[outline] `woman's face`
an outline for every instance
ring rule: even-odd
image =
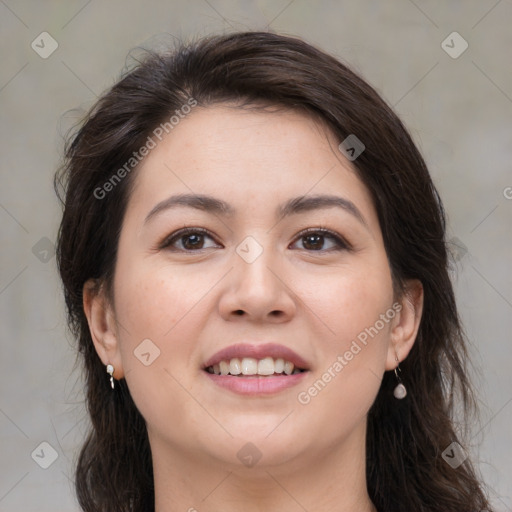
[[[114,283],[115,347],[109,354],[117,378],[125,377],[134,401],[146,421],[153,452],[184,453],[191,459],[250,465],[250,457],[259,464],[300,463],[334,453],[352,438],[364,436],[365,417],[378,392],[383,372],[396,366],[391,345],[393,326],[399,316],[394,299],[391,276],[378,219],[368,191],[337,147],[340,142],[314,121],[298,113],[257,112],[221,105],[204,109],[197,107],[152,149],[137,172],[120,235]],[[291,376],[214,376],[203,368],[216,353],[231,346],[249,344],[256,348],[271,343],[291,350],[300,357],[307,371]],[[221,357],[236,374],[236,354],[249,373],[255,361],[266,359],[260,369],[280,369],[279,355],[293,357],[283,352],[252,352],[248,346]],[[177,195],[186,195],[190,204],[172,202]],[[191,200],[192,196],[208,196],[208,200]],[[188,234],[178,233],[185,228],[191,228]]]

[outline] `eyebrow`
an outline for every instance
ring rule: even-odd
[[[309,195],[295,197],[278,206],[276,210],[276,217],[279,220],[291,215],[304,213],[319,209],[340,208],[350,214],[369,230],[369,226],[360,211],[353,202],[343,197],[332,195]],[[170,197],[156,204],[152,210],[148,213],[144,221],[144,224],[159,214],[170,209],[181,207],[186,207],[191,208],[225,217],[231,217],[236,214],[236,209],[223,200],[208,195],[196,194],[178,194]]]

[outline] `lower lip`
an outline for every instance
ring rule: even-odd
[[[304,379],[308,371],[290,375],[276,376],[254,376],[240,377],[229,375],[222,375],[212,374],[205,371],[206,376],[212,380],[214,384],[234,392],[245,395],[263,395],[276,393],[296,385]]]

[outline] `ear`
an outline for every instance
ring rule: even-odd
[[[393,321],[391,336],[386,362],[386,370],[394,370],[398,365],[396,358],[398,356],[399,362],[403,361],[408,355],[416,339],[422,315],[424,298],[423,285],[418,279],[406,281],[405,289],[401,298],[397,301],[393,307],[397,313]]]
[[[114,368],[113,378],[118,379],[124,377],[124,373],[122,363],[118,340],[118,332],[113,309],[106,295],[105,286],[94,279],[90,279],[84,284],[83,291],[83,305],[85,314],[87,318],[92,339],[97,353],[104,365],[111,364]]]

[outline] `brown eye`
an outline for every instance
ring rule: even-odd
[[[301,238],[306,249],[318,250],[322,249],[323,245],[324,245],[325,239],[324,235],[318,234],[309,234]]]
[[[302,243],[302,247],[308,251],[321,251],[346,250],[350,250],[350,245],[338,235],[329,230],[316,228],[318,229],[311,229],[298,235],[299,239]],[[325,248],[326,240],[330,240],[330,247]]]
[[[187,252],[191,252],[204,249],[210,247],[205,247],[205,239],[209,239],[213,240],[212,236],[205,230],[196,228],[187,228],[174,233],[166,238],[160,247],[161,249],[165,248],[167,249]]]

